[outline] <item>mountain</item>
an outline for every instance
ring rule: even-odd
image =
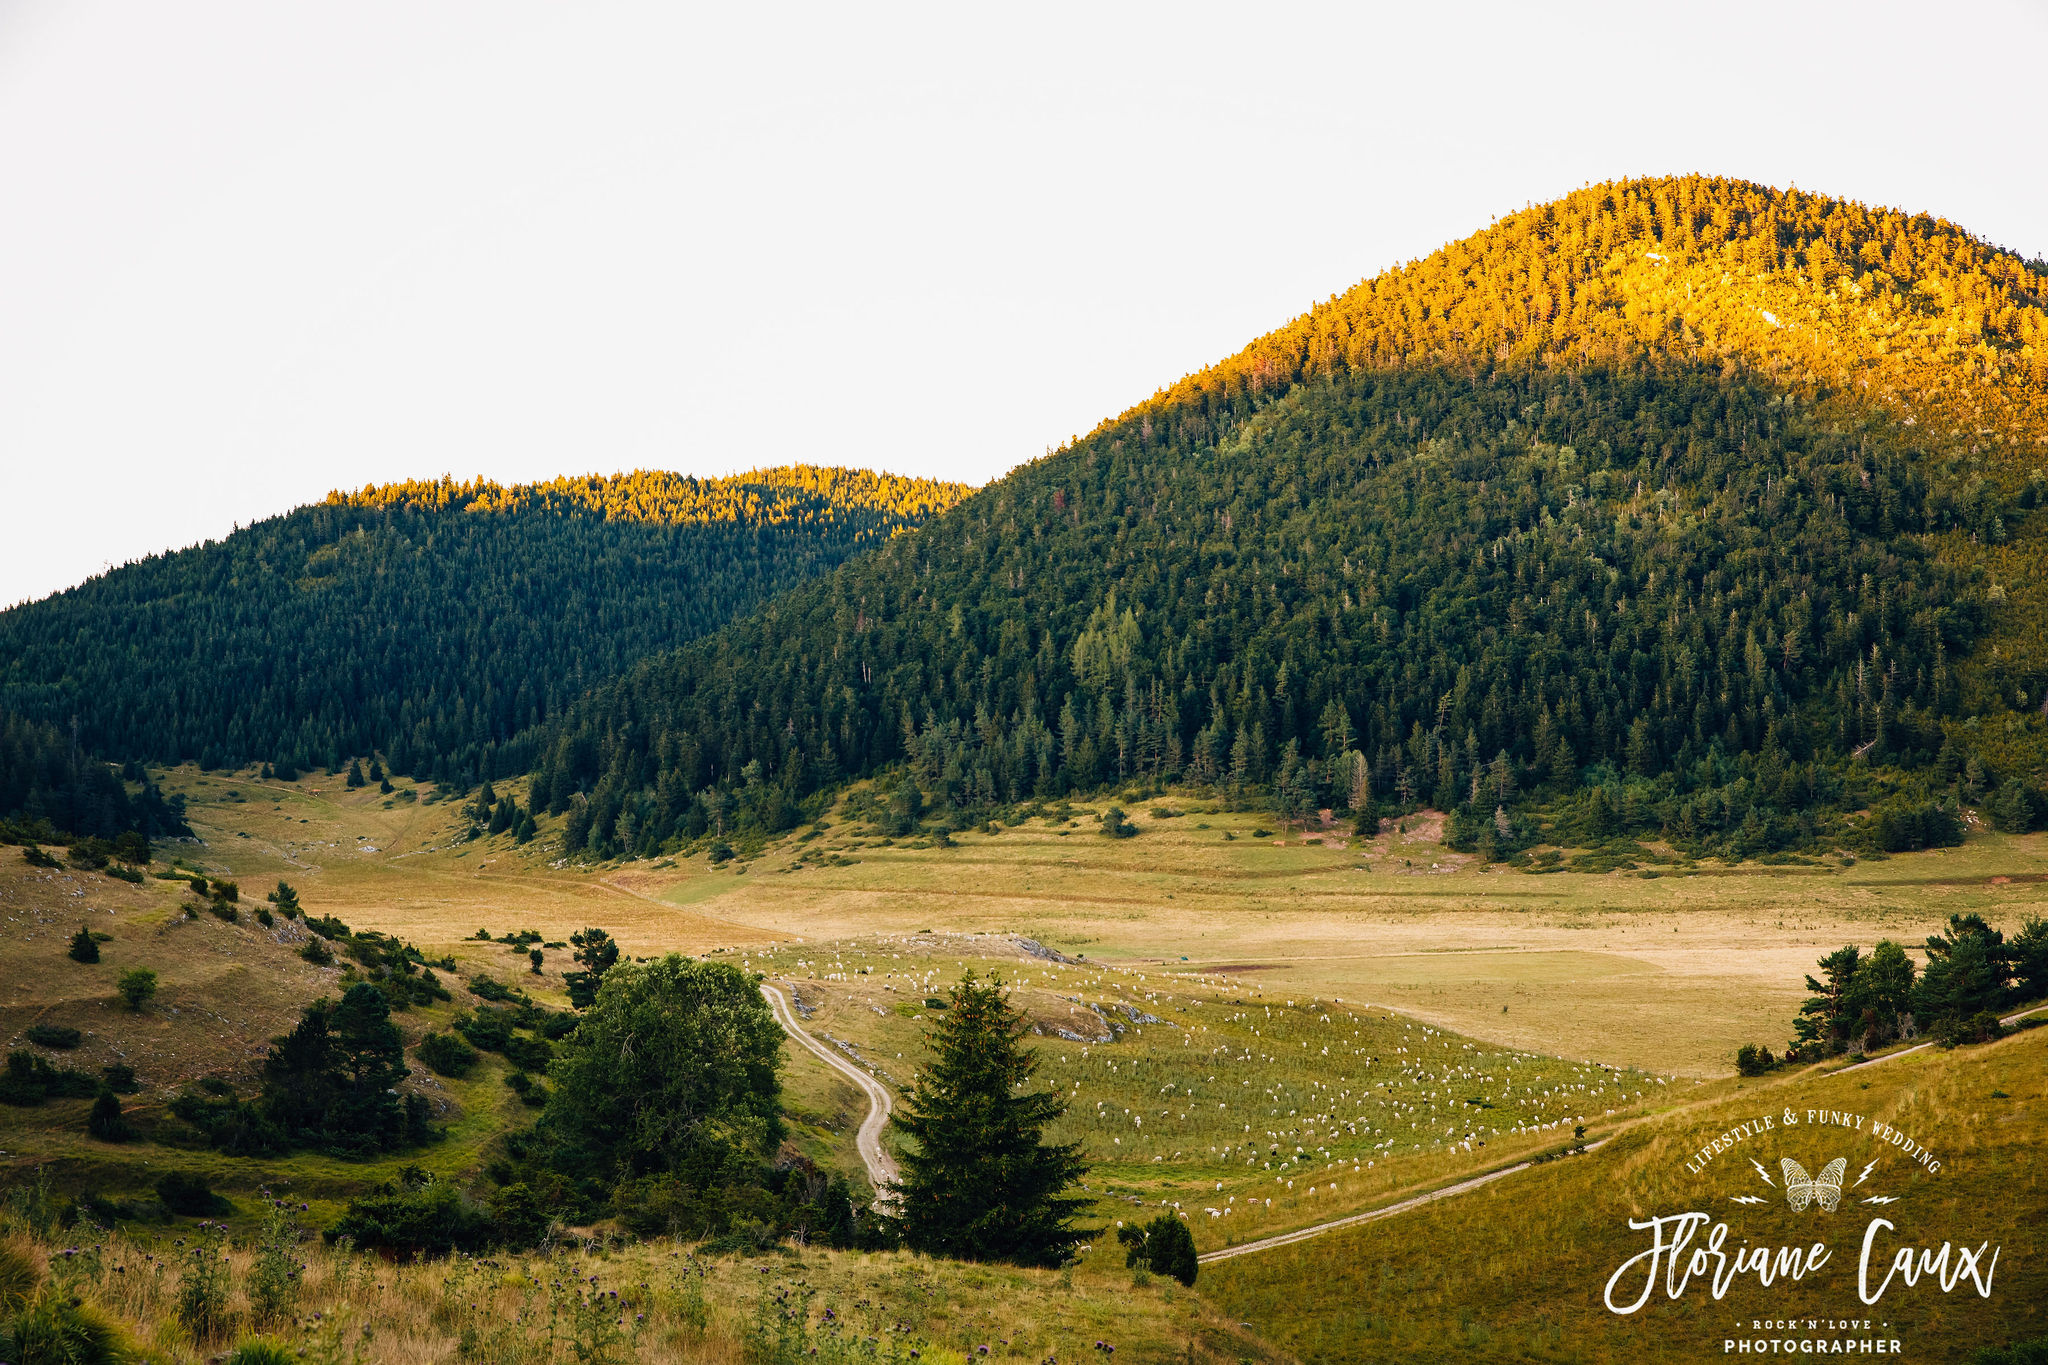
[[[1899,848],[1960,837],[1959,802],[1990,801],[2004,823],[2032,820],[2043,770],[2044,459],[2048,459],[2048,271],[1932,218],[1729,180],[1689,177],[1607,183],[1515,214],[1424,259],[1364,282],[887,544],[683,649],[649,659],[593,691],[548,728],[534,800],[568,813],[571,848],[650,851],[713,826],[787,824],[808,792],[903,761],[931,803],[961,820],[1007,803],[1118,784],[1189,782],[1270,795],[1282,813],[1383,803],[1454,810],[1453,837],[1496,854],[1532,840],[1537,821],[1584,839],[1656,834],[1692,851],[1751,855],[1857,838]]]
[[[571,698],[649,654],[687,642],[958,502],[969,490],[959,485],[852,470],[788,467],[708,480],[648,472],[513,487],[439,480],[363,488],[239,530],[223,540],[139,561],[44,600],[0,613],[0,702],[33,722],[56,723],[87,751],[112,759],[335,767],[351,756],[381,753],[393,769],[469,782],[526,766],[514,737],[552,719]]]

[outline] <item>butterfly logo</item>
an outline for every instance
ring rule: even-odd
[[[1817,1202],[1823,1211],[1831,1214],[1837,1210],[1841,1198],[1843,1177],[1846,1169],[1846,1158],[1837,1158],[1826,1165],[1817,1177],[1810,1176],[1800,1163],[1789,1157],[1781,1160],[1787,1202],[1794,1212],[1804,1211],[1810,1202]]]

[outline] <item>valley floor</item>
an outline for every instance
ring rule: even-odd
[[[1132,810],[1137,838],[1104,839],[1089,808],[950,840],[889,841],[836,818],[717,867],[698,857],[585,868],[553,862],[550,839],[455,841],[465,821],[424,787],[393,793],[184,770],[168,782],[187,794],[202,842],[159,851],[241,885],[246,906],[289,879],[310,913],[389,933],[457,962],[450,986],[484,973],[560,1006],[568,952],[544,949],[542,967],[475,933],[532,929],[554,944],[588,924],[608,928],[629,954],[714,953],[736,959],[787,996],[799,1026],[893,1095],[917,1066],[926,1000],[967,969],[1002,975],[1033,1022],[1041,1078],[1070,1097],[1057,1137],[1085,1144],[1101,1227],[1075,1283],[1128,1286],[1113,1224],[1177,1209],[1206,1253],[1396,1203],[1535,1157],[1540,1164],[1467,1193],[1306,1243],[1215,1262],[1178,1306],[1148,1288],[1162,1315],[1124,1347],[1124,1359],[1181,1359],[1199,1319],[1199,1360],[1291,1352],[1304,1359],[1663,1359],[1645,1342],[1705,1342],[1703,1322],[1588,1315],[1586,1273],[1629,1236],[1616,1210],[1676,1191],[1669,1170],[1692,1137],[1759,1101],[1801,1107],[1820,1094],[1957,1131],[1958,1178],[2014,1180],[2014,1216],[2032,1208],[2040,1173],[2022,1154],[2043,1094],[2042,1033],[1955,1054],[1931,1050],[1831,1080],[1813,1070],[1742,1082],[1730,1075],[1737,1045],[1782,1045],[1815,959],[1846,942],[1916,944],[1954,913],[1975,911],[2010,930],[2048,903],[2048,836],[1975,835],[1964,848],[1871,861],[1540,875],[1486,868],[1439,845],[1428,819],[1363,840],[1332,830],[1273,832],[1263,817],[1177,796]],[[82,1029],[67,1066],[135,1065],[145,1089],[129,1106],[141,1118],[202,1075],[246,1076],[268,1039],[340,978],[297,957],[302,927],[183,917],[181,883],[32,868],[0,855],[0,1025],[14,1045],[39,1021]],[[41,1165],[66,1188],[140,1189],[169,1165],[197,1169],[236,1198],[287,1181],[317,1219],[403,1162],[249,1161],[84,1138],[84,1101],[52,1101],[35,1110],[0,1109],[0,1179],[18,1188]],[[451,1178],[472,1178],[497,1134],[529,1117],[492,1060],[465,1082],[414,1072],[451,1136],[409,1159]],[[785,1074],[795,1142],[823,1166],[863,1173],[856,1136],[870,1101],[849,1075],[794,1047]],[[2039,1218],[2011,1226],[1994,1323],[2027,1328],[2017,1291],[2037,1259]],[[967,1267],[804,1253],[815,1284],[894,1275],[960,1276]],[[111,983],[135,964],[161,973],[160,998],[141,1016],[119,1006]],[[1922,1343],[1945,1342],[1982,1317],[1931,1309],[1914,1321]],[[81,921],[110,934],[100,965],[72,964],[63,949]],[[410,1038],[468,1003],[400,1015]],[[1548,1270],[1528,1258],[1559,1238],[1571,1253]],[[1481,1292],[1461,1282],[1458,1257],[1500,1288]],[[1226,1343],[1241,1321],[1270,1347]],[[2014,1097],[2009,1114],[1976,1098],[1995,1089]]]

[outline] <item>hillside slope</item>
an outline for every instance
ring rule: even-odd
[[[959,501],[964,486],[857,471],[794,467],[707,480],[657,472],[514,487],[443,480],[366,488],[242,529],[226,539],[130,564],[62,594],[0,614],[0,702],[31,719],[76,726],[75,740],[103,758],[308,767],[381,751],[396,770],[468,779],[522,764],[500,751],[516,734],[553,717],[571,697],[647,655],[688,641]]]
[[[1483,844],[1526,839],[1507,814],[1535,794],[1591,833],[1656,832],[1684,845],[1744,855],[1842,838],[1840,813],[1892,801],[1885,840],[1903,846],[1954,838],[1963,816],[1945,801],[2001,799],[2005,820],[2032,819],[2041,764],[2043,459],[2048,438],[2048,267],[2019,260],[1936,220],[1732,181],[1686,178],[1603,185],[1529,211],[1352,290],[971,498],[910,537],[789,594],[710,639],[646,663],[573,708],[549,741],[534,788],[557,812],[585,800],[570,843],[645,851],[704,826],[708,786],[774,788],[792,796],[903,759],[940,805],[962,811],[1133,780],[1274,789],[1283,811],[1382,800],[1460,808],[1463,834]]]

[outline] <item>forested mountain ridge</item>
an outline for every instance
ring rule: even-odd
[[[0,613],[0,703],[75,734],[79,746],[104,758],[306,767],[378,752],[397,770],[462,781],[526,766],[514,737],[552,718],[569,699],[648,654],[688,641],[960,500],[965,486],[856,471],[792,467],[706,480],[658,472],[510,487],[443,480],[365,488],[241,529],[223,540],[135,562],[53,597]]]
[[[2030,820],[2040,778],[2042,461],[2048,454],[2048,272],[1932,219],[1736,182],[1690,177],[1603,185],[1524,213],[1354,289],[981,492],[923,528],[677,653],[650,660],[574,707],[551,735],[534,792],[570,819],[571,846],[649,849],[725,819],[775,821],[805,791],[903,758],[936,801],[962,811],[1136,778],[1272,790],[1284,810],[1386,798],[1454,808],[1475,840],[1515,839],[1508,812],[1532,796],[1592,831],[1654,832],[1691,847],[1756,853],[1840,836],[1843,812],[1885,802],[1902,845],[1949,837],[1955,800],[2002,799],[2005,819]]]

